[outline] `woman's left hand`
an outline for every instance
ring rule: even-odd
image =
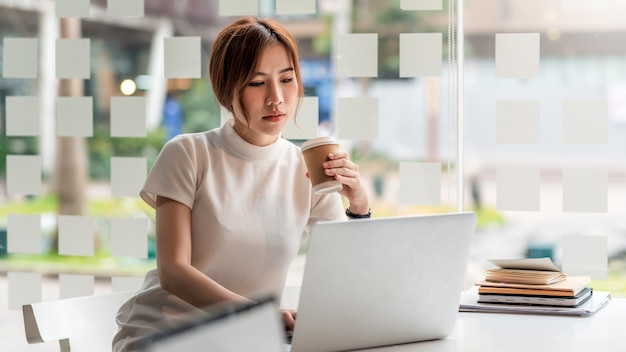
[[[342,183],[343,188],[339,193],[344,196],[349,200],[351,210],[355,213],[367,213],[369,206],[369,202],[367,192],[360,177],[359,167],[355,163],[351,161],[347,152],[343,151],[328,154],[328,161],[324,162],[323,166],[327,175],[334,177],[338,181]]]

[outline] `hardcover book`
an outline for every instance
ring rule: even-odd
[[[572,296],[558,296],[536,295],[521,295],[499,294],[478,294],[478,303],[509,304],[532,305],[552,306],[571,307],[577,307],[591,298],[593,291],[590,287],[585,287],[579,294]]]
[[[556,283],[540,285],[513,283],[506,283],[487,281],[482,281],[477,283],[479,293],[504,294],[529,295],[560,296],[574,296],[583,290],[590,281],[590,276],[570,276],[561,281]]]

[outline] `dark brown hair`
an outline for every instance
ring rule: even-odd
[[[249,17],[237,19],[221,31],[216,38],[212,48],[209,69],[210,78],[215,96],[219,103],[234,114],[233,101],[236,93],[240,102],[242,101],[243,91],[252,78],[258,61],[265,48],[276,43],[282,44],[293,62],[295,77],[298,84],[298,96],[301,100],[304,94],[304,90],[301,79],[297,43],[294,37],[281,25],[274,20]],[[247,111],[242,107],[246,120],[248,120]]]

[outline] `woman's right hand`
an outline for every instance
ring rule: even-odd
[[[297,312],[295,310],[291,310],[283,309],[282,311],[281,309],[281,314],[285,328],[286,331],[291,331],[294,329]]]

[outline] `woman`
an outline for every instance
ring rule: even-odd
[[[207,132],[180,135],[166,143],[155,163],[139,195],[156,210],[157,269],[150,271],[138,293],[121,307],[117,316],[119,330],[113,341],[114,351],[130,351],[137,348],[136,341],[157,331],[154,322],[175,322],[189,312],[223,301],[246,302],[255,297],[271,294],[280,298],[290,263],[297,254],[302,233],[307,232],[315,221],[339,219],[369,214],[369,200],[356,166],[344,151],[331,154],[324,166],[327,172],[344,185],[340,194],[348,199],[351,206],[344,212],[340,195],[336,193],[320,196],[312,194],[305,164],[298,147],[280,136],[290,118],[294,118],[303,95],[296,40],[281,25],[269,19],[241,18],[223,29],[214,42],[210,62],[210,77],[217,100],[232,113],[233,118],[219,128]],[[293,329],[296,311],[281,311],[286,328]]]

